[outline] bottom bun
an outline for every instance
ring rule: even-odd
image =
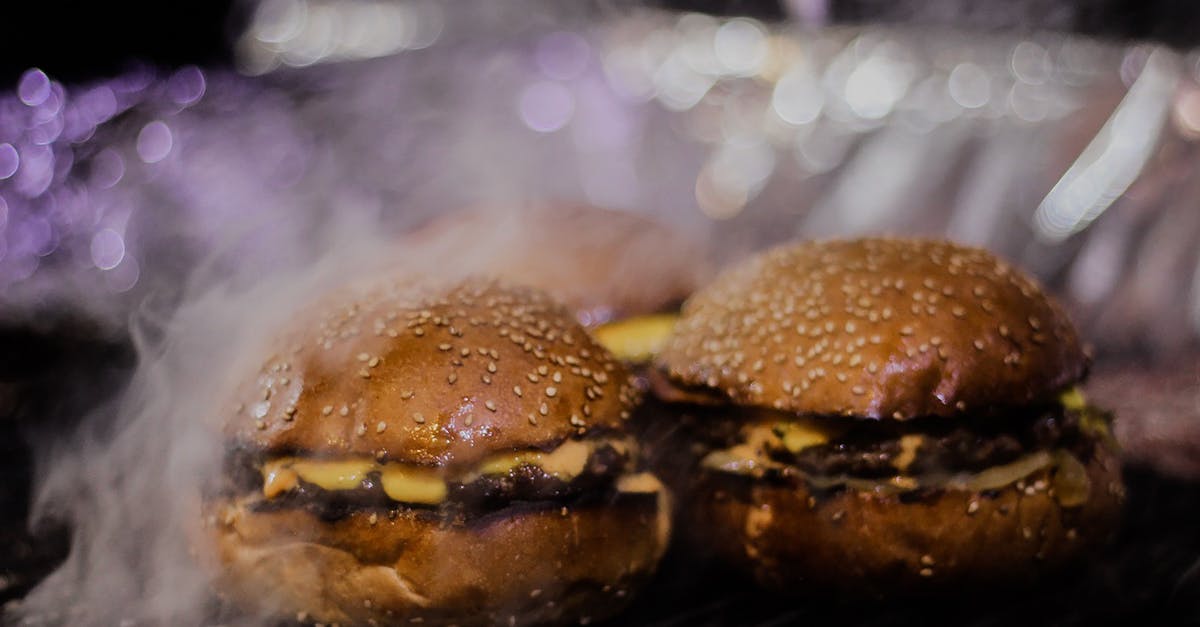
[[[1124,491],[1117,458],[1100,446],[1086,468],[1091,487],[1086,501],[1075,507],[1063,507],[1052,493],[1052,470],[1045,470],[1004,488],[983,493],[947,490],[917,495],[888,495],[852,490],[813,495],[805,485],[786,485],[706,472],[688,509],[693,519],[709,521],[705,537],[697,539],[725,560],[752,574],[762,585],[786,592],[834,591],[850,597],[886,598],[961,587],[1019,582],[1066,565],[1109,539],[1117,526]]]
[[[512,625],[587,621],[607,617],[623,607],[637,587],[652,574],[668,543],[669,505],[665,490],[656,494],[623,495],[613,504],[544,508],[515,506],[466,523],[445,523],[427,512],[403,511],[394,516],[358,512],[330,523],[302,510],[252,511],[242,503],[232,501],[210,504],[210,526],[220,567],[217,582],[221,594],[239,605],[272,616],[297,615],[316,622],[351,624],[403,624]]]

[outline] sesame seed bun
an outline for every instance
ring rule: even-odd
[[[1084,376],[1089,362],[1068,316],[1033,280],[987,251],[946,242],[902,239],[865,239],[789,245],[761,254],[728,271],[688,300],[679,323],[657,362],[675,384],[719,393],[734,403],[804,413],[901,420],[921,416],[949,416],[984,407],[1019,405],[1049,400]]]
[[[669,496],[653,476],[628,468],[606,484],[578,495],[477,505],[467,513],[457,503],[418,507],[392,501],[353,505],[334,514],[258,494],[262,462],[280,457],[350,459],[371,457],[435,467],[446,476],[485,472],[477,465],[491,454],[557,446],[568,438],[627,438],[626,422],[636,397],[625,368],[589,337],[568,311],[540,291],[476,279],[432,290],[403,280],[340,292],[296,319],[252,382],[242,389],[225,429],[231,451],[251,451],[250,481],[235,477],[241,467],[227,463],[226,483],[205,496],[207,538],[218,591],[240,605],[274,616],[303,615],[322,623],[391,624],[418,618],[428,624],[541,624],[605,617],[615,612],[656,567],[669,539]]]
[[[682,391],[675,402],[707,404],[706,421],[738,421],[763,412],[785,423],[792,415],[825,416],[851,424],[862,441],[844,441],[850,448],[882,433],[956,421],[973,434],[975,416],[1004,415],[1019,430],[1040,411],[1059,406],[1061,393],[1084,377],[1089,361],[1067,316],[1031,279],[986,251],[938,241],[895,239],[864,239],[791,245],[768,251],[726,272],[684,304],[682,318],[657,363],[668,389]],[[1100,429],[1071,428],[1071,439],[1055,441],[1048,450],[1021,451],[1044,466],[990,466],[970,471],[988,475],[999,487],[985,492],[969,491],[963,468],[907,473],[907,461],[879,476],[809,475],[797,465],[780,462],[779,476],[768,476],[753,458],[744,469],[701,465],[691,486],[686,517],[706,521],[704,543],[766,585],[787,592],[835,589],[856,596],[907,596],[975,584],[1026,581],[1086,554],[1115,528],[1123,495],[1119,465]],[[810,454],[836,456],[842,444],[819,439]],[[768,444],[742,443],[740,455],[766,454]],[[933,455],[924,442],[907,455]],[[963,446],[986,448],[990,444],[978,438]]]
[[[855,596],[883,598],[1025,581],[1067,565],[1109,539],[1117,524],[1124,491],[1116,456],[1102,447],[1086,466],[1091,496],[1078,507],[1063,507],[1055,496],[1053,470],[1046,469],[1002,489],[985,493],[945,490],[912,498],[851,490],[816,495],[801,483],[796,485],[744,480],[714,473],[704,474],[688,512],[697,520],[710,521],[703,533],[704,545],[766,586],[791,593],[833,591]]]
[[[542,202],[498,207],[475,207],[445,216],[418,230],[397,245],[403,264],[419,267],[433,259],[442,275],[449,269],[474,274],[485,274],[543,290],[572,310],[586,324],[596,324],[623,317],[657,312],[679,305],[708,275],[699,243],[677,229],[634,212],[604,209],[577,203]]]
[[[294,616],[301,613],[318,622],[349,624],[409,624],[418,620],[426,625],[565,624],[610,616],[623,608],[655,570],[668,542],[668,506],[664,494],[636,496],[616,503],[575,508],[542,508],[491,517],[464,525],[446,525],[424,513],[404,512],[394,518],[360,512],[330,523],[304,511],[251,512],[235,500],[214,504],[209,511],[217,558],[223,564],[218,585],[229,600],[272,616]]]
[[[471,465],[494,452],[553,445],[569,437],[622,428],[637,395],[624,368],[577,324],[570,312],[538,290],[503,286],[491,281],[469,280],[431,296],[403,281],[335,295],[313,311],[302,314],[276,345],[276,350],[232,404],[225,435],[241,446],[269,451],[315,451],[325,456],[364,455],[420,464]]]

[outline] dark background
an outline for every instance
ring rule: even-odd
[[[122,2],[66,2],[24,0],[5,4],[0,20],[0,83],[10,90],[24,70],[37,66],[56,79],[69,84],[113,75],[140,61],[170,68],[191,63],[205,67],[225,67],[231,65],[230,41],[245,23],[252,4],[245,0],[181,0],[175,3],[158,0],[129,0]],[[950,25],[963,28],[1011,31],[1062,30],[1115,39],[1154,40],[1185,48],[1200,43],[1200,1],[1180,0],[830,0],[829,19],[838,23],[877,22]],[[644,4],[722,14],[745,14],[767,19],[781,18],[786,14],[782,0],[651,0],[639,4],[623,0],[591,0],[599,9]]]

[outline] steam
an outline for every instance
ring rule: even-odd
[[[275,73],[252,79],[187,68],[161,77],[141,71],[86,89],[53,91],[68,119],[96,120],[55,142],[56,166],[36,197],[0,180],[0,225],[11,235],[0,272],[8,303],[49,303],[88,310],[130,327],[138,355],[137,371],[118,401],[81,420],[81,430],[41,449],[33,526],[65,520],[74,533],[69,561],[24,600],[15,618],[71,624],[202,624],[213,610],[208,578],[193,556],[200,490],[219,470],[223,446],[216,429],[221,400],[243,371],[259,366],[263,344],[305,301],[351,278],[402,270],[439,279],[495,269],[496,251],[572,249],[532,223],[558,200],[642,212],[700,239],[719,223],[722,259],[801,234],[855,234],[868,230],[945,232],[998,250],[1047,276],[1069,261],[1061,250],[1030,244],[1024,226],[1035,195],[1048,190],[1090,137],[1064,137],[1060,127],[1096,95],[1120,93],[1117,50],[1093,51],[1061,39],[971,41],[979,58],[947,68],[931,63],[968,45],[919,33],[812,33],[795,59],[757,22],[695,16],[627,17],[593,39],[575,35],[578,18],[565,3],[525,3],[505,22],[490,1],[435,15],[438,42],[414,39],[357,48],[331,44],[326,60],[368,57],[392,45],[409,51],[392,57]],[[605,280],[596,288],[645,287],[654,276],[687,272],[698,248],[645,235],[615,239],[633,251],[610,267],[588,267]],[[317,62],[286,46],[267,37],[249,71]],[[1162,227],[1195,234],[1191,205],[1181,201],[1161,218]],[[1101,305],[1145,300],[1112,298],[1115,278],[1089,291]],[[1194,246],[1163,251],[1192,265],[1170,276],[1196,276]],[[881,68],[908,81],[892,90],[869,89]],[[1183,322],[1156,325],[1163,344],[1177,341]],[[475,217],[455,227],[439,219],[466,205]],[[307,20],[300,43],[321,44],[319,22]],[[279,0],[262,4],[286,17],[301,1]],[[36,173],[25,160],[11,181],[20,183]],[[1110,337],[1135,327],[1124,315]],[[1104,106],[1091,106],[1085,119],[1109,115]],[[39,229],[14,227],[29,214]],[[9,280],[16,263],[29,271]],[[562,266],[550,253],[543,265]]]
[[[385,244],[349,218],[316,246],[310,258],[296,259],[293,269],[263,274],[256,268],[228,275],[217,262],[198,269],[181,291],[179,307],[167,312],[147,303],[131,322],[139,366],[119,403],[84,420],[78,433],[41,454],[41,482],[31,522],[35,527],[51,521],[69,520],[73,528],[71,553],[66,563],[28,596],[20,611],[29,623],[41,620],[66,624],[193,624],[215,609],[203,556],[207,547],[201,534],[200,493],[219,471],[224,447],[219,435],[221,412],[233,386],[262,362],[264,343],[295,309],[348,276],[359,276],[372,258],[378,259]]]
[[[546,267],[561,266],[576,237],[631,251],[624,259],[588,259],[586,290],[559,270],[534,281],[602,317],[587,292],[617,289],[640,306],[653,307],[655,274],[678,274],[685,293],[697,276],[699,249],[687,239],[620,229],[595,239],[604,222],[588,216],[572,227],[571,206],[615,198],[618,210],[647,205],[633,175],[621,169],[615,183],[590,170],[593,160],[636,163],[635,144],[608,143],[588,160],[575,161],[572,135],[539,138],[522,120],[517,97],[497,106],[493,97],[500,85],[530,82],[518,56],[503,56],[468,73],[451,73],[459,64],[478,61],[461,48],[430,48],[420,62],[403,57],[386,60],[388,71],[356,64],[293,78],[285,90],[265,78],[249,86],[242,78],[206,73],[206,97],[170,114],[154,108],[154,97],[127,113],[126,134],[100,133],[107,145],[81,161],[94,169],[115,159],[122,167],[76,200],[110,220],[114,208],[125,207],[101,243],[121,236],[121,261],[105,246],[100,260],[114,268],[137,263],[135,310],[127,321],[137,354],[136,371],[117,401],[79,420],[79,430],[38,450],[38,475],[31,527],[65,522],[72,531],[69,559],[15,607],[11,617],[20,623],[123,625],[261,622],[259,617],[221,613],[206,567],[199,496],[221,471],[225,446],[219,430],[232,389],[263,362],[265,345],[294,312],[322,293],[357,279],[398,272],[447,281],[474,273],[521,274],[530,250],[544,250]],[[64,301],[79,301],[107,316],[116,307],[87,305],[105,296],[75,283]],[[319,83],[302,106],[292,109],[286,94],[309,80]],[[471,205],[471,217],[456,224],[448,212]],[[695,235],[701,229],[675,219],[673,227]],[[672,212],[662,207],[652,217],[670,223]],[[597,59],[586,57],[590,73],[600,73]],[[639,176],[656,177],[657,166],[648,165]],[[33,290],[17,298],[33,302]],[[618,120],[636,128],[636,118]]]

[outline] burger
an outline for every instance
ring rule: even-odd
[[[709,275],[700,244],[686,233],[643,215],[575,203],[545,201],[521,204],[477,206],[446,215],[409,234],[395,247],[404,267],[417,268],[434,263],[440,276],[452,272],[487,275],[542,289],[571,309],[579,321],[626,364],[640,367],[658,348],[673,324],[680,305]]]
[[[689,299],[653,370],[654,388],[684,427],[697,466],[684,518],[704,522],[701,539],[718,555],[778,591],[834,590],[853,596],[899,596],[960,586],[1018,581],[1060,568],[1089,553],[1114,531],[1124,491],[1106,414],[1088,405],[1079,390],[1090,360],[1066,314],[1029,277],[986,251],[945,242],[902,239],[862,239],[790,245],[771,250],[730,269]]]
[[[618,611],[655,569],[669,537],[668,496],[654,475],[638,470],[638,447],[625,426],[638,397],[623,366],[583,331],[569,311],[538,291],[474,279],[435,289],[409,289],[403,281],[338,295],[298,317],[232,402],[224,429],[228,449],[222,481],[204,496],[220,595],[248,611],[327,624],[540,624],[597,620]]]
[[[544,290],[572,310],[584,325],[590,327],[643,315],[676,312],[682,301],[696,289],[707,274],[698,242],[683,232],[651,218],[632,212],[606,209],[578,203],[544,201],[535,203],[476,206],[446,215],[409,234],[395,247],[407,268],[434,262],[441,277],[450,271],[491,276]]]

